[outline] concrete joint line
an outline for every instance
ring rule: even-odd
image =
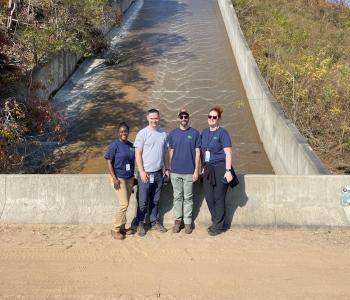
[[[5,199],[4,198],[4,203],[0,216],[0,223],[2,219],[2,218],[5,208],[7,201],[7,176],[3,177],[5,178],[5,182],[4,187],[5,191],[4,195]]]
[[[274,178],[274,189],[273,200],[273,204],[274,220],[274,228],[277,229],[277,223],[276,208],[276,184],[277,186],[276,182],[276,178]]]
[[[350,206],[346,207],[343,207],[345,214],[346,217],[348,222],[348,225],[350,225]]]

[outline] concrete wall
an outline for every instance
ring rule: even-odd
[[[126,11],[135,0],[120,0],[121,4],[121,8],[123,13],[123,15]]]
[[[30,95],[34,97],[38,97],[42,99],[48,99],[53,92],[59,89],[74,71],[78,62],[81,58],[80,56],[68,53],[63,53],[63,52],[56,55],[47,62],[34,69],[32,78],[34,90],[30,91]],[[118,0],[112,3],[112,9],[107,11],[109,12],[105,19],[109,21],[101,27],[103,34],[107,34],[114,24],[116,19],[115,15],[119,10],[124,14],[126,11],[135,0]]]
[[[350,184],[349,176],[288,176],[266,175],[246,175],[240,177],[240,185],[233,190],[229,189],[227,196],[227,221],[234,225],[257,226],[291,226],[340,227],[350,227],[350,207],[342,207],[341,202],[341,192],[343,187]],[[0,175],[0,223],[68,223],[72,224],[89,223],[112,223],[117,201],[108,176],[104,175]],[[205,226],[210,225],[210,215],[206,204],[203,200],[203,194],[201,184],[195,184],[195,193],[194,217],[196,225]],[[162,191],[160,212],[164,217],[164,224],[173,224],[171,184]],[[130,222],[134,216],[136,208],[134,194],[127,214]]]
[[[32,78],[33,82],[33,89],[28,93],[32,97],[37,97],[43,99],[48,99],[52,93],[58,89],[69,77],[75,69],[78,61],[82,57],[70,53],[66,53],[62,52],[62,53],[56,55],[47,62],[41,65],[34,70]]]
[[[319,159],[314,153],[304,137],[300,134],[296,127],[286,117],[279,104],[270,92],[260,72],[243,34],[240,28],[239,22],[233,7],[231,0],[218,0],[219,5],[226,28],[234,54],[246,92],[259,134],[267,154],[276,174],[302,175],[317,174],[328,174],[328,171]]]

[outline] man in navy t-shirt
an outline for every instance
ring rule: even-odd
[[[171,178],[174,194],[174,207],[175,223],[172,232],[177,233],[180,231],[182,222],[183,221],[185,225],[185,232],[189,234],[192,232],[192,221],[193,199],[193,183],[198,180],[199,165],[200,157],[200,133],[195,129],[189,126],[189,113],[185,110],[181,110],[178,115],[179,128],[177,128],[171,131],[168,138],[169,150],[169,156],[171,172]]]

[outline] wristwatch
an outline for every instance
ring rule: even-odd
[[[231,169],[226,169],[226,172],[231,172]]]

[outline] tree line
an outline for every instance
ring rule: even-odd
[[[34,144],[60,142],[64,141],[66,134],[63,118],[54,110],[50,102],[45,99],[31,98],[17,94],[18,85],[24,82],[29,88],[31,73],[33,69],[53,56],[60,52],[67,52],[81,56],[87,56],[105,49],[109,45],[103,36],[101,28],[107,23],[120,22],[120,11],[114,8],[118,6],[117,0],[81,0],[77,1],[65,0],[0,0],[0,173],[10,173],[23,172],[26,159],[33,158]]]

